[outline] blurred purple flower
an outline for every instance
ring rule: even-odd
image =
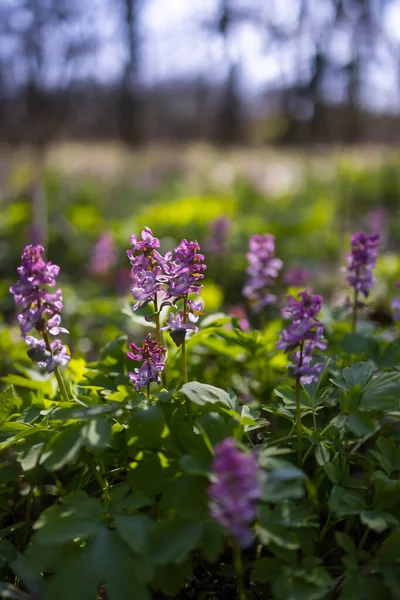
[[[300,378],[301,382],[305,384],[310,383],[318,378],[323,369],[323,363],[317,363],[311,365],[313,354],[316,349],[323,350],[327,348],[326,343],[323,337],[323,325],[316,317],[321,308],[323,298],[318,295],[312,295],[305,291],[298,294],[299,300],[295,300],[292,296],[288,296],[288,304],[282,311],[283,316],[293,320],[288,328],[283,330],[280,339],[276,345],[277,348],[291,353],[289,358],[292,362],[289,367],[290,373],[293,377]]]
[[[244,331],[249,331],[250,329],[250,325],[246,312],[243,308],[242,306],[233,306],[228,309],[228,314],[238,318],[239,320],[239,324],[240,328]]]
[[[376,207],[369,212],[367,216],[367,220],[368,228],[372,234],[378,234],[380,237],[380,241],[382,244],[386,241],[388,234],[389,213],[385,207]]]
[[[276,301],[276,297],[270,293],[269,287],[273,286],[283,263],[280,259],[275,258],[275,240],[274,236],[270,234],[260,235],[255,234],[251,236],[249,243],[249,251],[247,254],[249,265],[246,272],[249,276],[248,282],[243,289],[243,295],[249,299],[252,310],[259,313],[263,307]]]
[[[352,248],[351,253],[345,257],[348,263],[346,280],[349,285],[367,297],[374,286],[375,279],[372,273],[374,266],[375,268],[378,252],[378,248],[380,239],[379,234],[374,234],[370,235],[357,232],[352,234],[352,239],[351,244]]]
[[[300,287],[304,286],[308,283],[310,275],[308,270],[300,266],[294,266],[287,271],[284,275],[284,281],[286,285],[295,287],[299,286]]]
[[[58,365],[62,366],[68,363],[70,359],[69,353],[59,340],[55,340],[46,344],[45,339],[40,340],[26,334],[34,328],[45,338],[48,334],[55,335],[62,333],[68,333],[68,330],[60,326],[61,322],[60,314],[63,309],[62,296],[60,288],[54,293],[50,293],[48,288],[56,286],[56,278],[59,272],[59,267],[49,262],[45,262],[42,255],[45,249],[41,246],[26,246],[21,257],[22,263],[17,270],[20,278],[15,285],[9,288],[20,311],[17,316],[22,336],[31,348],[28,354],[33,361],[38,363],[39,367],[46,368],[48,372],[52,372]]]
[[[93,275],[107,275],[115,265],[117,260],[117,250],[113,235],[109,232],[105,232],[99,237],[94,246],[89,264],[89,272]]]
[[[231,226],[231,220],[227,217],[222,215],[215,219],[211,224],[210,231],[210,235],[206,243],[206,251],[211,253],[222,254],[227,251],[227,241],[229,230]]]
[[[393,310],[393,320],[395,321],[399,321],[400,319],[400,297],[397,297],[392,300],[391,305],[391,306]],[[399,280],[396,284],[397,287],[400,287],[400,282]]]
[[[167,349],[160,345],[158,341],[152,338],[152,336],[149,332],[143,343],[143,347],[138,347],[133,343],[129,345],[130,350],[126,355],[132,360],[138,362],[143,361],[141,366],[128,374],[131,381],[138,392],[143,386],[147,386],[152,382],[161,383],[159,375],[165,368],[165,362],[167,355]]]
[[[238,449],[234,438],[227,438],[215,447],[215,454],[212,466],[213,483],[209,486],[209,509],[212,517],[227,530],[241,548],[248,548],[252,544],[254,536],[251,525],[256,516],[256,501],[261,497],[260,480],[260,473],[256,455],[252,453],[246,454]]]

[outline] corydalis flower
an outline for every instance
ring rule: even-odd
[[[397,297],[392,300],[391,305],[391,306],[393,310],[393,320],[395,321],[399,321],[400,319],[400,297]],[[400,287],[400,282],[399,280],[396,284],[397,287]]]
[[[157,302],[158,297],[158,293],[162,292],[164,285],[167,280],[163,275],[163,270],[162,266],[165,260],[155,249],[161,247],[158,238],[154,237],[151,230],[146,226],[141,233],[142,240],[138,240],[136,236],[132,235],[130,239],[131,249],[126,251],[132,267],[131,274],[133,285],[131,290],[133,298],[136,302],[133,308],[135,310],[146,305],[151,301]]]
[[[68,350],[57,339],[50,343],[27,335],[34,328],[44,337],[49,334],[54,335],[61,333],[68,333],[67,329],[61,327],[61,318],[60,314],[63,308],[61,290],[50,293],[49,288],[54,287],[59,270],[58,266],[44,260],[42,254],[45,249],[41,246],[25,246],[21,259],[23,264],[17,269],[20,278],[16,284],[10,288],[20,312],[17,316],[23,338],[31,348],[28,354],[41,368],[46,368],[48,372],[52,372],[59,365],[66,365],[70,359]]]
[[[100,236],[96,242],[93,249],[91,259],[89,265],[89,272],[94,275],[105,275],[115,266],[117,259],[117,250],[113,236],[110,232],[106,232]]]
[[[316,349],[322,350],[326,349],[326,344],[323,338],[323,325],[316,317],[321,308],[323,298],[318,295],[312,295],[305,291],[298,294],[299,300],[295,300],[292,296],[288,296],[288,305],[283,309],[282,313],[285,318],[292,319],[292,322],[287,329],[283,330],[280,340],[276,344],[277,348],[291,353],[290,358],[292,362],[289,368],[292,376],[300,379],[302,383],[306,384],[316,380],[323,369],[323,363],[316,363],[311,365],[313,354]]]
[[[252,543],[254,537],[251,525],[256,516],[256,500],[260,498],[260,474],[256,455],[252,453],[244,453],[238,449],[234,438],[229,438],[215,446],[215,454],[212,466],[213,483],[209,487],[208,493],[210,497],[209,508],[211,516],[228,531],[238,545],[243,548],[249,547]]]
[[[263,307],[276,301],[276,297],[270,293],[270,289],[274,284],[279,272],[283,265],[282,261],[275,257],[275,239],[273,235],[269,234],[263,235],[252,235],[249,242],[249,251],[247,254],[249,265],[246,272],[249,276],[248,282],[243,289],[243,295],[249,299],[253,311],[260,312]]]
[[[380,238],[379,234],[369,235],[357,232],[352,234],[351,247],[351,253],[346,256],[348,264],[346,281],[355,291],[360,292],[367,298],[374,285],[375,280],[372,271],[376,264],[379,242]]]
[[[211,227],[210,236],[206,243],[206,248],[207,252],[213,253],[222,254],[227,251],[227,238],[229,230],[231,225],[231,221],[228,217],[224,216],[220,216],[211,223]]]
[[[202,286],[200,282],[204,277],[203,273],[207,267],[204,263],[204,255],[200,253],[200,247],[197,241],[188,241],[184,238],[175,250],[175,258],[172,260],[171,252],[166,255],[166,260],[163,265],[166,274],[168,278],[167,293],[166,299],[172,298],[177,299],[185,297],[190,293],[195,293],[199,295]]]
[[[143,343],[143,347],[138,347],[133,343],[129,345],[130,351],[126,354],[131,360],[143,363],[140,367],[129,373],[129,377],[135,388],[138,392],[143,387],[148,385],[152,382],[161,383],[159,375],[164,369],[167,355],[167,350],[154,339],[149,332]]]
[[[302,286],[306,285],[309,280],[309,274],[308,270],[300,266],[295,266],[290,269],[285,273],[284,278],[284,282],[289,286]]]

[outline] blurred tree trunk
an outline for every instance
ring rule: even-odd
[[[118,106],[118,118],[120,135],[123,141],[130,145],[137,145],[143,143],[144,133],[142,125],[143,109],[143,103],[139,87],[138,79],[139,61],[139,41],[138,18],[139,0],[123,0],[124,4],[125,32],[125,45],[127,54],[127,58],[121,83]]]

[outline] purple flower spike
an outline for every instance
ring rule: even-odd
[[[213,483],[209,487],[208,492],[210,497],[209,508],[211,516],[227,530],[241,548],[248,548],[253,542],[253,533],[251,525],[256,516],[256,501],[261,497],[260,480],[260,472],[255,454],[251,453],[246,454],[238,449],[234,438],[228,438],[215,447],[215,454],[212,466]]]
[[[62,366],[68,363],[70,359],[69,350],[57,340],[45,342],[27,334],[34,328],[43,336],[54,335],[61,333],[68,333],[68,330],[60,326],[63,307],[61,289],[56,290],[53,294],[49,292],[49,288],[56,286],[56,278],[59,272],[59,267],[49,262],[45,262],[42,255],[45,249],[41,246],[26,246],[21,257],[22,263],[17,270],[20,278],[16,284],[10,288],[20,312],[17,316],[22,336],[30,347],[28,354],[33,361],[38,363],[39,367],[44,368],[50,373],[58,366]]]
[[[206,243],[206,248],[207,252],[219,254],[224,254],[227,250],[228,233],[231,226],[231,220],[227,217],[222,215],[214,220],[211,224],[210,236]]]
[[[99,276],[107,275],[117,262],[117,250],[113,236],[110,232],[106,232],[99,237],[94,246],[89,266],[89,272],[93,275],[101,275]]]
[[[283,329],[280,340],[276,344],[277,348],[291,353],[290,358],[292,362],[289,367],[292,376],[300,379],[302,383],[306,384],[316,380],[323,369],[323,363],[318,363],[311,365],[313,354],[316,349],[323,350],[327,348],[323,335],[323,325],[316,317],[321,308],[323,298],[318,295],[312,295],[305,291],[298,294],[299,300],[295,300],[292,296],[288,296],[288,304],[282,311],[282,315],[286,318],[292,319],[292,322],[287,329]]]
[[[169,279],[166,298],[173,298],[177,299],[185,297],[190,293],[195,293],[199,295],[202,286],[200,282],[204,277],[203,273],[207,267],[204,263],[204,255],[200,253],[200,245],[195,241],[188,241],[184,238],[175,250],[175,260],[165,261],[164,266],[165,273]]]
[[[144,361],[140,367],[129,373],[129,377],[136,390],[139,391],[143,387],[148,385],[152,382],[161,383],[159,375],[164,369],[167,355],[167,350],[156,341],[149,332],[143,343],[143,347],[139,347],[132,343],[129,347],[131,351],[126,354],[131,360],[139,362]]]
[[[346,257],[348,264],[346,281],[354,290],[362,293],[367,298],[373,287],[375,282],[372,272],[376,264],[378,249],[380,238],[379,234],[374,234],[370,235],[361,233],[353,233],[351,243],[352,251]]]
[[[273,235],[269,234],[263,235],[252,235],[249,244],[249,251],[247,255],[249,265],[246,272],[249,276],[248,282],[243,289],[243,295],[249,299],[253,312],[260,312],[265,306],[276,302],[276,297],[270,293],[270,289],[274,284],[279,272],[283,265],[282,261],[275,257],[275,239]]]
[[[392,300],[391,305],[391,306],[393,310],[393,320],[395,321],[399,321],[400,319],[400,297],[397,297]],[[396,284],[397,287],[400,287],[400,282],[399,280]]]

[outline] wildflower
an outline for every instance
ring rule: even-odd
[[[374,285],[375,280],[372,274],[373,269],[376,263],[380,238],[379,234],[374,234],[370,235],[361,233],[353,233],[351,244],[352,248],[351,253],[346,256],[348,264],[346,281],[357,292],[361,292],[366,298]]]
[[[296,286],[303,286],[307,284],[309,279],[309,271],[301,266],[295,266],[290,269],[285,273],[284,277],[284,281],[286,285],[295,287]]]
[[[105,232],[99,237],[94,246],[89,264],[89,272],[94,275],[105,275],[115,266],[117,259],[117,251],[113,235],[109,232]]]
[[[299,300],[295,300],[292,296],[288,296],[288,305],[282,310],[283,317],[292,319],[292,322],[287,329],[283,330],[280,340],[276,344],[277,348],[291,353],[290,358],[292,362],[289,368],[292,376],[300,379],[302,383],[310,383],[317,378],[323,369],[323,363],[316,363],[311,365],[313,354],[316,349],[322,350],[326,349],[326,344],[323,338],[323,325],[316,317],[321,308],[323,298],[318,295],[312,295],[305,291],[298,294]]]
[[[211,227],[210,236],[206,243],[206,247],[207,251],[211,253],[222,254],[227,251],[227,241],[228,233],[231,225],[231,221],[227,216],[222,215],[216,219],[211,223]]]
[[[48,290],[56,285],[56,278],[59,272],[58,266],[44,260],[42,254],[45,249],[41,246],[30,246],[25,247],[21,258],[22,262],[18,269],[19,279],[15,285],[9,288],[20,311],[17,316],[22,336],[27,344],[31,347],[28,353],[31,359],[50,373],[58,366],[68,364],[70,357],[68,350],[59,340],[49,341],[48,334],[55,335],[62,333],[68,333],[68,330],[61,326],[61,313],[63,309],[62,296],[60,288],[53,293]],[[42,340],[26,335],[34,328],[43,336]]]
[[[135,388],[138,392],[143,386],[147,386],[152,382],[161,383],[159,375],[164,369],[167,355],[167,350],[153,338],[149,332],[143,343],[143,347],[138,347],[133,343],[129,345],[130,351],[126,354],[131,360],[139,362],[144,361],[140,367],[129,373],[129,377]]]
[[[204,277],[203,273],[208,267],[203,263],[204,259],[204,255],[200,253],[200,245],[195,241],[188,241],[184,238],[175,250],[175,259],[171,261],[171,255],[164,261],[163,266],[165,272],[168,278],[167,293],[166,298],[173,298],[177,299],[185,297],[190,293],[195,293],[199,295],[202,286],[200,282]]]
[[[269,234],[263,235],[255,235],[251,236],[249,244],[249,251],[247,255],[249,265],[246,272],[249,276],[249,280],[243,289],[243,295],[249,299],[254,312],[260,312],[263,307],[276,301],[276,297],[270,293],[269,288],[274,284],[279,272],[283,265],[282,261],[275,257],[275,239],[273,235]]]
[[[212,465],[213,482],[209,487],[208,493],[210,497],[209,508],[211,516],[231,534],[237,544],[244,549],[252,545],[253,537],[251,525],[256,515],[256,500],[260,498],[260,473],[255,454],[251,453],[245,454],[238,449],[233,438],[227,438],[215,447],[215,455]]]
[[[131,236],[130,241],[131,249],[127,250],[127,255],[130,261],[132,267],[131,272],[131,277],[133,282],[132,295],[136,302],[133,307],[136,310],[146,305],[151,301],[157,304],[159,292],[163,296],[164,285],[167,280],[163,275],[163,271],[162,264],[166,261],[155,249],[160,247],[160,242],[158,238],[154,237],[151,230],[146,226],[141,233],[142,238],[139,242],[135,235]]]
[[[393,320],[395,321],[399,321],[400,319],[400,297],[397,297],[392,300],[391,305],[391,306],[393,310]],[[397,287],[400,287],[400,282],[399,280],[396,284]]]
[[[367,224],[369,229],[371,233],[375,234],[379,234],[381,243],[385,244],[387,240],[388,235],[389,223],[389,216],[388,212],[386,208],[382,206],[378,206],[370,211],[367,216]]]

